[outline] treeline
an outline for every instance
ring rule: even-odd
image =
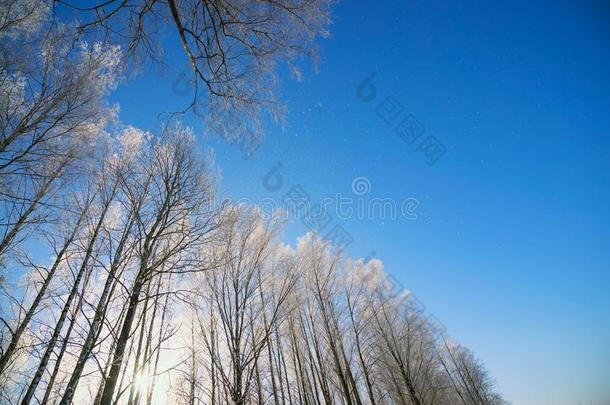
[[[276,104],[266,86],[274,81],[273,61],[313,52],[307,44],[326,26],[328,2],[319,0],[237,1],[104,1],[86,8],[34,0],[0,0],[0,333],[0,404],[144,404],[167,403],[210,404],[502,404],[484,367],[465,348],[449,341],[426,317],[408,294],[394,291],[379,261],[351,260],[315,235],[305,235],[294,249],[279,242],[282,221],[254,207],[229,205],[216,195],[218,177],[210,158],[201,152],[192,131],[173,120],[155,135],[123,124],[106,97],[129,70],[154,57],[156,27],[164,24],[176,29],[194,74],[192,85],[206,90],[194,93],[193,106],[205,106],[211,127],[230,140],[257,138],[260,116]],[[224,126],[227,116],[239,126]]]
[[[38,238],[33,247],[25,246],[15,255],[20,270],[28,274],[18,295],[9,295],[8,286],[2,286],[12,309],[3,313],[1,370],[2,399],[8,403],[149,403],[227,404],[266,403],[281,404],[493,404],[502,403],[485,371],[468,350],[453,343],[435,329],[408,294],[395,292],[379,261],[348,260],[329,243],[309,234],[300,239],[295,250],[277,240],[282,223],[251,206],[216,205],[213,167],[197,154],[193,134],[187,129],[175,124],[158,137],[128,127],[87,175],[82,171],[78,189],[63,198],[59,218],[45,228],[46,250]],[[53,259],[39,253],[50,251]]]
[[[228,227],[220,230],[222,245],[213,254],[217,267],[200,275],[186,316],[191,325],[184,339],[186,351],[176,394],[183,402],[214,404],[235,403],[308,404],[499,404],[503,402],[482,366],[467,349],[448,340],[425,316],[408,293],[397,293],[378,260],[348,260],[329,243],[311,234],[301,237],[295,250],[274,241],[278,227],[274,220],[265,220],[255,208],[237,207],[231,209]]]

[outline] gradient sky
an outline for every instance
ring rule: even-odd
[[[441,320],[453,338],[473,349],[494,376],[502,393],[515,404],[549,405],[610,404],[610,123],[610,9],[600,1],[558,1],[464,2],[386,1],[344,0],[335,7],[331,38],[319,41],[321,57],[318,74],[307,68],[304,82],[283,81],[282,96],[289,108],[286,130],[269,125],[264,143],[251,159],[244,160],[239,149],[218,141],[205,141],[213,146],[222,175],[222,191],[234,198],[279,199],[292,185],[299,184],[314,201],[339,194],[350,196],[352,179],[362,175],[370,181],[371,190],[364,198],[418,199],[419,220],[336,219],[354,238],[348,249],[351,256],[374,256],[384,261],[386,270],[423,302],[427,311]],[[147,71],[119,88],[112,99],[121,104],[122,121],[148,130],[159,126],[158,112],[183,109],[190,99],[171,90],[178,70],[170,69],[161,79]],[[375,107],[387,96],[393,96],[404,108],[403,116],[412,114],[447,147],[447,153],[433,166],[428,165],[424,155],[402,141],[376,113]],[[284,189],[274,192],[264,188],[262,178],[280,161]],[[368,104],[357,97],[357,86],[373,72],[377,96]],[[290,244],[307,229],[297,221],[286,230],[284,240]],[[185,122],[200,131],[202,127],[194,116],[185,116]],[[168,58],[183,58],[179,49],[168,51]]]

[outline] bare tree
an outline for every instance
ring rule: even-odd
[[[134,196],[133,203],[142,207],[135,215],[138,238],[138,264],[135,270],[135,276],[129,291],[128,306],[117,341],[109,374],[105,382],[101,398],[101,404],[111,404],[123,362],[126,347],[132,332],[132,328],[145,286],[161,274],[186,272],[191,271],[187,264],[192,263],[193,255],[192,250],[204,243],[207,234],[215,228],[216,220],[213,202],[212,184],[206,168],[196,156],[192,133],[182,127],[173,127],[168,129],[163,138],[152,145],[142,167],[143,173],[154,173],[149,186],[142,190],[140,182],[134,181],[130,194]],[[145,203],[139,203],[143,197]]]
[[[207,369],[213,370],[219,385],[210,390],[224,398],[231,403],[240,404],[250,403],[257,396],[254,391],[257,375],[260,379],[260,361],[274,328],[285,319],[286,311],[285,303],[294,285],[294,263],[285,257],[279,257],[274,246],[279,224],[276,220],[265,221],[257,210],[237,206],[224,210],[223,223],[217,236],[222,243],[212,253],[218,268],[206,276],[201,290],[202,298],[198,303],[198,314],[209,314],[210,318],[206,321],[200,317],[198,336],[202,337],[208,358]],[[210,397],[210,402],[216,401]]]
[[[114,110],[104,102],[104,97],[116,84],[120,70],[120,53],[117,47],[75,41],[73,31],[67,26],[53,23],[47,2],[18,0],[0,3],[0,132],[0,257],[5,255],[26,236],[27,231],[48,222],[51,210],[58,207],[54,198],[60,189],[67,187],[67,179],[74,180],[86,165],[85,160],[93,154],[103,128],[113,116]]]
[[[57,343],[69,312],[73,301],[77,296],[82,281],[88,279],[90,274],[90,264],[95,254],[94,250],[98,242],[101,232],[102,227],[109,209],[116,195],[118,185],[112,178],[109,185],[104,184],[106,180],[102,179],[99,188],[100,199],[99,203],[100,207],[99,213],[96,217],[90,218],[94,221],[90,226],[88,234],[84,239],[84,253],[82,259],[78,265],[78,269],[71,288],[51,336],[48,341],[46,349],[38,366],[34,376],[22,401],[22,405],[29,404],[41,379]]]
[[[190,107],[202,114],[215,132],[234,142],[242,142],[249,149],[256,147],[262,135],[261,120],[263,114],[270,113],[278,119],[283,111],[275,96],[277,78],[275,66],[278,61],[288,62],[295,74],[301,76],[294,60],[302,56],[315,57],[314,38],[319,35],[326,36],[331,0],[204,0],[170,0],[100,1],[83,8],[68,0],[60,0],[60,4],[73,11],[85,21],[79,28],[83,36],[108,39],[122,45],[131,55],[156,60],[162,35],[166,32],[177,33],[180,47],[184,50],[186,64],[192,73],[182,78],[193,90],[193,99]]]
[[[158,386],[164,385],[168,401],[191,404],[244,404],[449,405],[496,405],[504,403],[485,369],[469,350],[440,336],[409,294],[393,291],[380,261],[351,260],[313,233],[302,237],[294,249],[279,242],[282,221],[251,206],[218,205],[213,165],[199,154],[193,132],[172,121],[159,137],[115,122],[115,110],[104,100],[120,79],[122,70],[157,57],[160,42],[177,38],[192,76],[186,79],[194,92],[190,109],[204,113],[211,130],[252,150],[261,138],[261,119],[266,113],[280,118],[282,108],[275,96],[278,61],[286,61],[298,77],[299,57],[315,57],[314,38],[325,34],[330,0],[104,0],[82,7],[67,0],[44,2],[29,0],[0,1],[0,265],[26,273],[23,289],[0,277],[3,299],[11,308],[0,310],[0,401],[10,403],[151,404],[160,399]],[[50,258],[41,259],[25,240],[34,241]]]
[[[66,211],[63,217],[67,229],[63,234],[58,243],[52,240],[56,258],[48,269],[35,265],[30,259],[28,264],[35,267],[37,272],[44,272],[42,281],[32,301],[27,309],[18,315],[16,324],[13,328],[9,328],[11,333],[10,341],[8,345],[2,352],[0,359],[0,375],[2,375],[18,347],[19,342],[23,334],[37,312],[47,294],[48,289],[54,279],[55,274],[66,258],[68,251],[78,234],[82,229],[82,225],[89,213],[89,207],[93,199],[89,196],[82,202],[83,206],[74,205],[74,209],[70,211]],[[3,319],[4,324],[8,324],[8,321]],[[76,215],[72,214],[74,211]]]
[[[467,405],[501,405],[506,403],[498,393],[493,389],[493,382],[481,363],[475,358],[471,351],[466,348],[443,337],[441,346],[439,349],[439,361],[449,380],[453,389],[452,392],[455,398],[455,402]]]

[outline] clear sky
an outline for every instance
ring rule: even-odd
[[[440,319],[452,336],[475,351],[498,382],[500,391],[515,404],[549,405],[610,404],[610,8],[601,1],[568,1],[455,2],[343,0],[335,7],[331,38],[319,42],[321,57],[318,74],[307,68],[304,82],[283,81],[282,96],[289,108],[286,130],[269,125],[264,143],[251,159],[244,160],[238,148],[211,140],[222,175],[222,192],[235,198],[280,200],[292,185],[300,185],[314,202],[337,195],[353,197],[352,180],[364,176],[371,188],[360,199],[387,198],[399,202],[417,198],[416,219],[334,218],[332,224],[341,224],[354,239],[347,249],[351,256],[376,257],[384,261],[386,270],[420,299],[428,311]],[[162,79],[146,72],[119,88],[112,98],[121,104],[121,120],[141,128],[156,129],[159,111],[184,108],[190,100],[172,88],[178,71],[170,69]],[[432,167],[416,143],[409,145],[394,132],[395,124],[411,113],[425,128],[425,136],[434,135],[447,151]],[[376,107],[389,96],[404,108],[396,122],[387,125]],[[374,72],[375,99],[367,102],[358,97],[357,86]],[[265,187],[262,179],[279,162],[283,185],[278,191]],[[308,229],[298,221],[286,230],[285,241],[291,243]],[[185,122],[201,130],[197,117],[186,116]],[[183,58],[179,50],[168,50],[168,58]]]

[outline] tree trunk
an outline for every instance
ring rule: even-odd
[[[117,274],[123,258],[123,251],[127,241],[133,222],[130,216],[127,227],[121,238],[118,246],[101,294],[91,325],[84,342],[78,359],[73,372],[59,405],[70,405],[77,386],[85,366],[92,352],[101,331],[102,325],[105,318],[110,298],[116,284]]]
[[[87,268],[96,242],[112,198],[105,202],[103,210],[93,232],[88,244],[85,256],[71,290],[58,320],[54,331],[48,343],[47,348],[40,362],[35,374],[21,403],[23,405],[29,404],[34,395],[36,388],[42,377],[62,329],[70,307],[72,302],[75,297],[82,279],[85,274]]]
[[[103,405],[111,405],[121,368],[125,351],[130,335],[133,322],[134,321],[144,280],[143,275],[145,271],[144,265],[142,265],[134,283],[134,286],[129,298],[129,303],[126,315],[123,322],[120,334],[118,338],[109,375],[105,383],[100,403]]]
[[[58,268],[61,263],[68,248],[74,240],[82,222],[86,215],[87,209],[89,204],[88,203],[81,213],[69,236],[65,239],[64,243],[45,279],[28,310],[24,318],[19,324],[12,335],[10,343],[0,358],[0,376],[2,375],[9,361],[16,349],[19,341],[23,333],[29,324],[37,310]]]

